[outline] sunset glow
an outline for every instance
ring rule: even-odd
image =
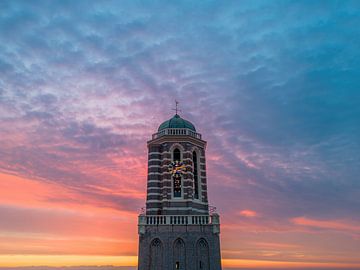
[[[146,201],[147,153],[146,143],[157,130],[159,124],[173,116],[174,100],[179,100],[180,115],[192,122],[207,142],[206,168],[210,203],[221,215],[221,246],[223,267],[245,269],[259,268],[360,269],[360,90],[360,33],[359,2],[353,1],[172,1],[41,1],[1,0],[0,5],[0,267],[41,266],[74,266],[91,265],[136,266],[138,251],[137,217]]]
[[[125,266],[136,266],[137,262],[137,256],[101,256],[67,255],[0,255],[0,267],[8,267],[31,266],[51,266],[55,267],[62,266],[73,266],[96,265],[102,265]]]

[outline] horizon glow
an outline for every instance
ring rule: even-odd
[[[180,101],[181,116],[192,122],[207,142],[207,171],[210,204],[216,206],[221,218],[221,242],[223,266],[231,268],[307,268],[312,269],[335,268],[360,268],[360,121],[360,53],[358,49],[360,42],[360,4],[355,1],[195,1],[41,1],[2,0],[0,4],[0,267],[108,265],[121,266],[136,266],[138,244],[137,217],[146,200],[147,154],[146,143],[162,122],[173,116],[174,99]]]

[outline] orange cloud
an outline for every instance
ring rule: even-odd
[[[288,249],[299,248],[300,246],[301,245],[297,245],[285,243],[284,243],[266,242],[255,242],[254,245],[261,248],[279,249]]]
[[[113,204],[104,204],[104,201],[93,196],[87,196],[65,186],[48,181],[41,181],[3,173],[0,172],[0,205],[7,205],[30,208],[33,207],[38,208],[36,207],[51,209],[67,209],[73,211],[80,211],[86,213],[97,213],[101,212],[105,214],[116,214],[124,217],[130,215],[135,217],[137,213],[126,211],[122,211],[117,209],[122,205],[118,204],[116,210]],[[143,192],[138,192],[133,189],[127,189],[119,191],[115,189],[104,188],[92,185],[87,185],[90,187],[94,194],[107,195],[120,195],[138,199],[142,196]]]
[[[299,217],[291,219],[292,223],[298,225],[305,226],[322,229],[338,230],[343,231],[350,231],[360,233],[360,225],[357,225],[345,223],[337,220],[321,220],[311,219],[304,217]]]
[[[0,254],[58,254],[107,255],[134,255],[137,249],[136,222],[137,213],[118,210],[103,204],[95,198],[89,198],[75,192],[55,183],[38,181],[8,174],[0,173]],[[117,192],[99,188],[99,192],[108,193],[112,195]],[[138,197],[139,194],[129,192],[131,196]]]
[[[137,256],[95,256],[73,255],[31,255],[0,255],[0,267],[8,267],[31,266],[52,266],[56,267],[63,266],[73,266],[96,265],[130,266],[136,266],[137,262]]]
[[[246,217],[257,217],[258,215],[258,213],[254,211],[250,210],[243,210],[239,212],[240,215]]]
[[[288,269],[307,268],[311,269],[320,268],[325,268],[348,269],[359,269],[360,265],[359,263],[330,263],[308,262],[281,261],[263,260],[257,260],[235,259],[222,259],[223,266],[228,268],[247,269],[260,269],[258,268],[267,269]]]
[[[48,206],[53,203],[48,203],[47,199],[52,197],[56,194],[57,197],[68,198],[74,196],[71,192],[60,186],[49,182],[41,182],[9,174],[0,173],[0,204],[8,204],[12,205],[32,207],[33,206]]]

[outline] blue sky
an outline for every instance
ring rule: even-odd
[[[360,3],[355,1],[50,1],[0,1],[0,172],[4,175],[13,175],[42,184],[58,185],[76,195],[70,199],[51,197],[44,200],[55,208],[71,200],[135,214],[144,203],[146,172],[146,142],[161,122],[171,117],[174,100],[180,100],[181,116],[193,122],[208,143],[207,160],[210,202],[218,207],[223,219],[223,257],[231,259],[262,259],[315,262],[360,263],[356,256],[360,248],[360,183],[360,51]],[[0,202],[0,214],[9,219],[15,213],[31,213],[37,209],[25,209],[24,198]],[[13,232],[0,221],[0,230],[10,237],[23,229],[14,225]],[[116,194],[97,192],[101,189],[123,190]],[[280,244],[297,246],[286,253]],[[0,251],[7,255],[10,251],[5,246]],[[56,235],[57,231],[49,228],[49,233]],[[264,241],[275,245],[264,247]],[[34,223],[34,231],[41,231]]]

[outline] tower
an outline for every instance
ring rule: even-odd
[[[201,134],[196,132],[195,125],[180,117],[176,108],[176,113],[171,119],[164,122],[159,126],[158,130],[147,143],[148,149],[148,166],[147,189],[146,210],[139,215],[138,225],[139,241],[139,253],[138,270],[221,270],[220,242],[219,238],[220,228],[219,216],[214,212],[209,210],[207,190],[205,155],[206,141],[202,140]]]

